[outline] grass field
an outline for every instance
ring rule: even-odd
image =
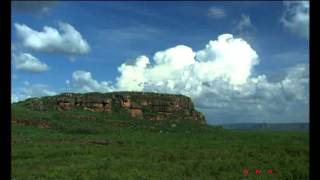
[[[308,132],[262,131],[245,131],[225,130],[219,127],[199,125],[188,123],[180,124],[173,121],[169,122],[154,122],[139,120],[129,120],[127,115],[111,117],[103,113],[98,113],[75,111],[63,112],[35,112],[19,107],[13,107],[12,112],[13,118],[17,119],[12,125],[12,179],[17,180],[111,180],[207,180],[251,180],[255,179],[264,180],[309,180],[309,136]],[[245,177],[243,173],[244,168],[249,168],[249,175]],[[262,169],[261,174],[256,174],[255,169]],[[273,169],[272,175],[267,173],[267,169]],[[45,125],[38,123],[45,121]]]

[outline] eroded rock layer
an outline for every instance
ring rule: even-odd
[[[110,93],[87,93],[83,94],[77,93],[65,93],[55,96],[51,96],[39,98],[33,98],[17,103],[26,107],[41,111],[46,111],[55,110],[62,111],[74,109],[76,108],[94,112],[115,113],[121,113],[125,112],[130,113],[131,117],[139,119],[140,118],[158,121],[169,119],[172,120],[178,119],[179,120],[188,120],[198,122],[205,125],[205,118],[203,114],[195,110],[194,105],[190,98],[182,95],[164,94],[154,93],[132,92],[112,92]]]

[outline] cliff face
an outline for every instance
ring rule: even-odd
[[[87,93],[83,94],[75,93],[64,93],[60,95],[40,98],[34,98],[21,102],[17,103],[29,108],[42,111],[56,110],[63,111],[76,108],[95,112],[116,113],[126,112],[131,114],[132,118],[142,118],[156,121],[160,121],[168,119],[173,120],[188,120],[197,122],[203,124],[207,123],[203,114],[195,110],[193,103],[189,97],[181,95],[177,95],[153,93],[131,92],[113,92],[111,93]]]

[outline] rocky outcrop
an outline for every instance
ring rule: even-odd
[[[83,94],[75,93],[65,93],[55,96],[51,96],[39,98],[33,98],[17,103],[30,108],[42,111],[56,110],[61,111],[71,110],[76,108],[94,112],[115,113],[129,113],[133,118],[142,119],[147,119],[157,121],[168,120],[189,120],[205,124],[205,118],[203,114],[195,110],[193,103],[189,97],[182,95],[152,93],[136,92],[114,92],[110,93],[87,93]]]

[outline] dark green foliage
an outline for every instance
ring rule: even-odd
[[[136,180],[224,180],[300,180],[309,179],[309,137],[307,132],[257,131],[245,131],[225,130],[218,126],[201,125],[190,121],[179,121],[172,119],[165,121],[134,120],[127,112],[117,114],[97,113],[75,109],[63,112],[55,111],[42,112],[36,111],[13,105],[12,114],[14,118],[48,122],[51,128],[40,128],[36,126],[12,124],[12,180],[32,180],[36,179],[47,180]],[[107,145],[91,144],[86,142],[93,141],[118,141],[122,144],[112,143]],[[245,167],[251,171],[248,177],[244,177],[242,172]],[[255,169],[262,169],[262,174],[257,176],[254,172]],[[273,169],[274,173],[270,175],[266,173],[266,169]]]

